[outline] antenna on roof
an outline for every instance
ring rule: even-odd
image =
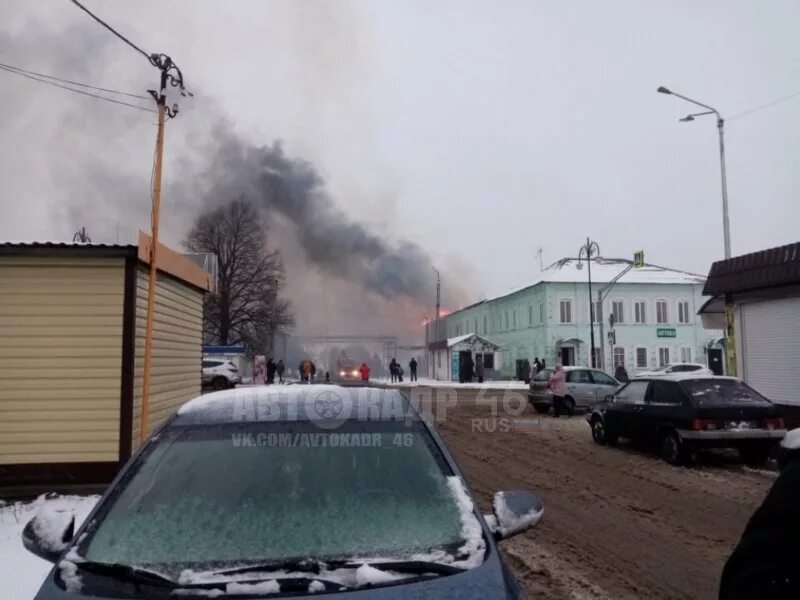
[[[85,227],[86,226],[82,226],[81,229],[76,232],[73,237],[73,242],[87,243],[91,243],[91,239],[86,232]]]
[[[536,253],[538,257],[539,261],[539,272],[543,271],[543,246],[542,248],[541,246],[537,248],[537,252]]]

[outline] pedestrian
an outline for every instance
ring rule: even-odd
[[[394,357],[392,359],[389,366],[391,381],[393,384],[397,379],[399,365]]]
[[[266,384],[273,384],[274,382],[275,368],[276,366],[273,359],[271,357],[267,359],[266,368]]]
[[[484,383],[484,371],[483,356],[479,354],[476,359],[475,369],[476,375],[478,379],[478,383]]]
[[[617,365],[615,372],[615,379],[621,383],[629,382],[629,377],[624,365],[621,363]]]
[[[720,581],[719,600],[747,600],[751,598],[774,600],[800,597],[800,554],[796,551],[800,533],[800,512],[796,509],[800,502],[800,429],[794,429],[788,432],[780,444],[778,459],[780,473],[763,502],[750,519],[737,546],[725,564]]]
[[[316,373],[316,366],[313,362],[309,360],[310,368],[310,381],[313,381],[315,377]]]
[[[284,383],[284,377],[285,367],[283,359],[279,360],[276,366],[276,371],[278,375],[280,385]]]
[[[534,357],[533,367],[533,371],[532,376],[534,376],[540,371],[541,371],[542,367],[541,363],[538,357]]]
[[[403,374],[404,372],[402,368],[399,363],[397,364],[396,365],[396,372],[397,380],[399,383],[403,382]]]
[[[565,406],[565,397],[567,393],[567,389],[565,379],[566,374],[561,363],[556,363],[554,370],[548,381],[548,387],[552,394],[553,399],[554,417],[559,418],[562,412],[569,416]]]
[[[330,379],[330,375],[329,371],[326,371],[325,374],[325,383],[328,384],[332,381]]]
[[[524,359],[523,364],[523,380],[526,384],[530,383],[532,367],[528,359]]]
[[[540,370],[542,370],[546,368],[545,360],[543,357],[540,362]]]
[[[411,361],[409,363],[410,377],[410,381],[414,382],[417,381],[417,368],[418,364],[415,358],[412,357]]]
[[[370,371],[369,367],[366,362],[362,362],[360,368],[359,366],[359,371],[362,381],[369,381]]]

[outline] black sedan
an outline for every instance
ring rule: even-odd
[[[757,392],[736,378],[685,374],[662,377],[634,379],[588,413],[585,417],[590,424],[593,438],[597,443],[612,445],[621,437],[658,445],[665,460],[675,465],[685,463],[695,451],[705,448],[736,448],[747,465],[763,464],[786,431],[778,408]]]
[[[457,598],[522,598],[524,594],[497,550],[496,542],[531,528],[543,517],[542,503],[528,491],[497,492],[493,502],[494,514],[479,514],[458,468],[435,430],[397,390],[328,386],[298,386],[277,388],[267,385],[207,394],[186,404],[146,441],[117,477],[78,532],[64,514],[39,514],[25,528],[22,541],[29,550],[55,564],[35,599],[39,600],[132,598],[225,597],[257,598],[326,596],[344,599]]]

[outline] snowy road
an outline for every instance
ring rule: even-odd
[[[531,597],[552,599],[615,598],[715,598],[721,569],[751,515],[777,475],[771,472],[750,470],[729,459],[713,456],[690,468],[673,468],[658,458],[631,447],[606,448],[594,444],[582,415],[558,420],[544,416],[531,433],[473,432],[473,419],[479,419],[484,432],[490,413],[486,406],[476,406],[471,392],[460,392],[458,409],[451,409],[440,429],[484,511],[489,511],[491,494],[501,489],[531,489],[540,494],[546,510],[543,522],[536,528],[502,544],[506,556]],[[536,419],[527,409],[523,418]]]

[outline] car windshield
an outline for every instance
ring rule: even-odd
[[[324,432],[307,423],[232,424],[200,427],[168,428],[134,466],[132,475],[103,512],[78,550],[87,560],[158,568],[159,572],[175,574],[186,568],[201,571],[246,563],[294,559],[360,557],[401,557],[435,549],[456,548],[462,543],[462,522],[448,467],[422,424],[363,422]]]
[[[697,379],[684,381],[680,384],[686,393],[700,403],[705,405],[712,404],[751,403],[763,403],[769,401],[743,382],[737,380],[715,379]]]

